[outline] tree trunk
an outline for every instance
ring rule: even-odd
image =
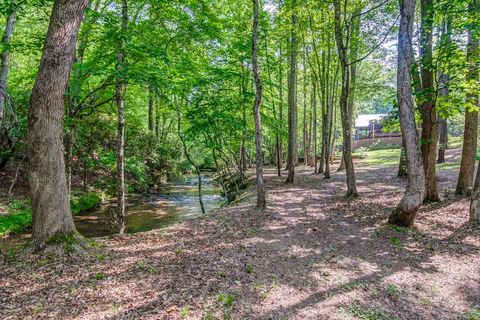
[[[266,207],[265,191],[263,173],[263,161],[262,138],[260,107],[262,100],[262,84],[261,82],[257,55],[259,20],[258,16],[259,6],[258,0],[253,0],[253,19],[252,42],[252,64],[256,93],[253,109],[255,128],[256,159],[256,169],[257,191],[257,208],[262,209]]]
[[[150,84],[148,87],[148,127],[149,131],[153,133],[154,131],[154,97],[153,86]]]
[[[290,71],[288,79],[288,102],[289,106],[288,123],[288,152],[287,165],[288,175],[285,183],[294,183],[295,166],[297,161],[297,143],[296,139],[297,135],[297,95],[296,91],[297,79],[297,37],[296,33],[297,23],[297,17],[295,12],[296,0],[292,0],[291,32],[290,45]]]
[[[398,168],[397,177],[403,178],[407,177],[407,164],[406,153],[405,148],[406,150],[405,143],[405,142],[402,137],[402,145],[400,153],[399,167]]]
[[[425,201],[430,202],[436,202],[440,201],[437,189],[436,167],[437,149],[437,128],[436,95],[434,91],[433,56],[433,21],[434,15],[433,0],[421,0],[421,30],[420,39],[421,79],[422,91],[419,105],[422,116],[422,133],[421,148],[425,173],[426,190]]]
[[[2,45],[3,49],[1,53],[0,68],[0,148],[3,152],[0,152],[0,172],[5,166],[13,153],[15,144],[11,136],[11,128],[15,121],[15,115],[12,109],[8,114],[5,110],[7,99],[7,92],[8,76],[10,57],[10,49],[9,49],[11,37],[13,33],[16,17],[16,10],[15,6],[16,2],[13,0],[11,3],[12,7],[10,13],[7,18],[4,37],[2,39]],[[11,117],[13,121],[9,121]]]
[[[341,15],[340,0],[334,0],[335,12],[335,37],[339,54],[341,68],[342,80],[340,100],[340,105],[343,134],[343,155],[347,178],[347,197],[355,197],[358,195],[356,187],[355,171],[352,156],[352,147],[351,124],[349,108],[350,75],[347,52],[348,43],[344,42],[341,23]]]
[[[2,45],[3,49],[1,53],[0,76],[0,126],[1,128],[4,116],[5,103],[7,99],[7,80],[9,68],[10,56],[10,42],[13,32],[16,19],[16,10],[15,6],[16,2],[12,1],[12,7],[10,13],[7,18],[5,30],[5,34],[2,39]]]
[[[312,81],[312,98],[313,120],[313,126],[312,130],[313,130],[312,134],[313,146],[313,158],[312,160],[314,164],[314,173],[318,173],[317,149],[317,112],[316,87],[316,81]]]
[[[307,138],[307,75],[306,54],[304,49],[303,54],[303,150],[304,166],[308,165],[308,159]]]
[[[477,170],[477,173],[473,190],[472,194],[472,198],[470,208],[470,217],[469,221],[472,225],[476,227],[480,227],[480,163],[479,161],[479,166]]]
[[[439,148],[438,152],[437,163],[445,163],[445,150],[447,149],[448,139],[448,123],[446,118],[439,114],[437,119],[438,139]],[[452,44],[451,33],[451,18],[447,15],[443,22],[442,26],[441,39],[441,45],[447,49],[446,51],[449,52]],[[439,95],[441,98],[439,104],[443,103],[449,94],[449,84],[450,78],[448,69],[439,74]],[[448,56],[444,55],[443,59],[448,59]]]
[[[398,37],[397,76],[397,95],[402,133],[405,144],[407,163],[407,181],[406,192],[398,205],[389,218],[389,223],[401,226],[412,226],[418,209],[423,202],[425,195],[425,175],[422,166],[422,161],[415,121],[414,106],[412,95],[411,79],[411,73],[413,58],[413,50],[412,45],[413,29],[415,6],[415,0],[400,0],[400,25]]]
[[[125,157],[124,153],[125,141],[125,98],[127,82],[126,79],[126,43],[125,39],[127,35],[128,15],[128,7],[127,0],[122,0],[122,13],[119,46],[117,56],[117,63],[116,67],[118,75],[117,74],[115,93],[118,112],[117,160],[117,180],[118,186],[117,193],[117,206],[116,219],[115,223],[118,227],[120,235],[126,232],[125,189]]]
[[[33,251],[43,250],[47,247],[63,250],[73,249],[71,240],[75,239],[78,235],[73,221],[65,176],[65,166],[63,150],[63,133],[64,97],[74,59],[76,40],[85,9],[88,4],[88,0],[58,0],[54,3],[40,65],[30,99],[28,117],[29,186],[32,200],[33,220],[32,241],[30,247]]]
[[[279,154],[280,166],[282,166],[284,162],[283,139],[284,130],[283,127],[283,106],[284,102],[283,97],[283,62],[282,47],[280,43],[279,54],[279,108],[279,126],[280,130],[279,147]],[[278,175],[281,176],[281,174]]]
[[[460,170],[457,184],[455,194],[460,196],[469,194],[472,186],[475,167],[475,162],[477,146],[478,132],[478,100],[478,87],[475,86],[467,91],[467,101],[470,106],[467,106],[465,113],[465,122],[464,137],[462,153]],[[479,56],[479,36],[472,29],[468,29],[468,34],[467,55],[468,67],[467,82],[473,82],[478,81],[478,68],[475,62]],[[478,0],[471,0],[468,7],[471,14],[478,10]]]

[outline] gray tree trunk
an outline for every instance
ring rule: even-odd
[[[0,150],[3,150],[0,154],[0,171],[5,167],[13,153],[15,144],[11,136],[11,131],[12,127],[15,123],[15,115],[13,111],[7,112],[5,110],[7,99],[7,92],[8,76],[10,57],[10,40],[13,33],[16,17],[16,10],[15,6],[16,2],[12,0],[11,4],[12,6],[10,14],[7,17],[5,31],[5,33],[2,39],[2,45],[3,49],[1,53],[0,64]]]
[[[117,63],[116,67],[117,71],[117,76],[115,89],[115,93],[118,112],[117,152],[117,204],[116,221],[114,222],[117,226],[119,233],[122,234],[126,232],[126,220],[125,197],[125,157],[124,153],[125,143],[125,98],[127,82],[126,79],[126,43],[128,20],[128,5],[127,0],[122,0],[120,36],[119,46],[117,56]]]
[[[71,244],[70,237],[78,237],[73,221],[66,181],[63,148],[63,133],[64,97],[74,59],[76,42],[79,29],[88,0],[58,0],[54,3],[39,69],[31,95],[28,114],[28,145],[29,167],[29,184],[32,200],[33,220],[32,241],[29,247],[34,251],[42,250],[48,247],[58,247],[58,244]]]
[[[352,155],[352,147],[351,122],[349,108],[350,75],[347,52],[348,43],[344,42],[341,23],[341,15],[340,0],[334,0],[335,14],[335,35],[341,66],[342,80],[340,100],[341,118],[343,133],[343,155],[347,179],[347,197],[354,197],[358,196],[356,185],[355,173]]]
[[[258,0],[253,0],[253,18],[252,41],[252,63],[256,94],[253,109],[255,128],[256,159],[256,170],[257,192],[257,208],[264,209],[266,206],[265,190],[263,172],[263,160],[262,137],[260,107],[262,100],[262,85],[261,81],[257,54],[258,42],[259,17],[258,19],[259,4]]]
[[[7,99],[7,80],[9,68],[10,58],[10,42],[14,29],[15,22],[16,18],[16,14],[15,1],[12,1],[12,6],[11,11],[7,18],[5,30],[5,34],[2,39],[2,43],[3,49],[1,53],[0,72],[0,128],[2,125],[2,121],[4,117],[5,103]]]
[[[148,87],[148,127],[149,131],[153,133],[154,131],[154,94],[153,85],[150,84]]]
[[[290,45],[290,71],[288,79],[288,102],[289,106],[288,123],[288,150],[287,165],[288,175],[285,183],[293,183],[295,172],[295,166],[297,162],[297,94],[296,90],[297,82],[297,46],[298,48],[296,31],[297,25],[297,17],[295,12],[296,8],[296,0],[292,0],[291,32]]]
[[[426,189],[425,201],[432,202],[436,202],[440,201],[437,188],[436,168],[437,150],[437,125],[436,96],[434,89],[433,54],[433,21],[434,15],[433,0],[421,0],[421,26],[420,43],[421,76],[422,96],[419,105],[422,115],[422,141],[421,148],[425,173]]]
[[[471,190],[475,168],[475,161],[477,146],[479,120],[478,119],[478,87],[473,90],[469,90],[467,93],[467,101],[471,103],[475,108],[468,108],[465,112],[465,124],[464,137],[461,161],[461,165],[455,193],[457,195],[468,195]],[[479,39],[478,32],[475,34],[474,30],[468,29],[467,59],[469,67],[467,77],[467,81],[478,81],[478,66],[475,62],[479,56]],[[471,0],[468,7],[470,12],[478,11],[478,0]]]
[[[418,209],[423,202],[425,195],[425,177],[415,121],[414,108],[411,83],[411,70],[413,59],[413,50],[412,46],[414,15],[415,11],[415,0],[400,0],[400,25],[398,37],[397,76],[397,95],[402,133],[405,144],[405,150],[407,162],[407,182],[406,191],[400,202],[392,213],[389,218],[389,223],[402,226],[412,226]]]

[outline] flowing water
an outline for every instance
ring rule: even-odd
[[[135,233],[160,228],[182,221],[188,220],[202,215],[198,194],[198,181],[196,175],[188,175],[185,180],[164,184],[157,190],[142,195],[127,205],[127,233]],[[117,206],[113,203],[105,205],[98,209],[75,216],[74,220],[78,231],[86,237],[103,237],[116,233],[110,228],[109,219],[111,209],[115,211]],[[202,197],[206,213],[223,205],[227,200],[220,195],[221,191],[220,187],[216,185],[209,174],[202,174]],[[27,242],[31,235],[27,231],[26,233],[10,236],[1,240],[1,249],[4,253],[10,248],[16,248]]]

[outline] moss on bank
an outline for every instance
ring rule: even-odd
[[[7,214],[3,215],[0,215],[0,237],[21,232],[32,226],[32,211],[31,206],[28,202],[12,201],[7,207]],[[72,214],[75,215],[85,211],[90,210],[99,206],[101,202],[101,197],[97,194],[92,192],[90,193],[71,195],[71,204]]]

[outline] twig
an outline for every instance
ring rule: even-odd
[[[13,194],[11,192],[18,178],[18,175],[20,167],[24,160],[26,156],[25,154],[22,159],[18,165],[16,171],[14,179],[8,191],[8,194],[11,195]]]

